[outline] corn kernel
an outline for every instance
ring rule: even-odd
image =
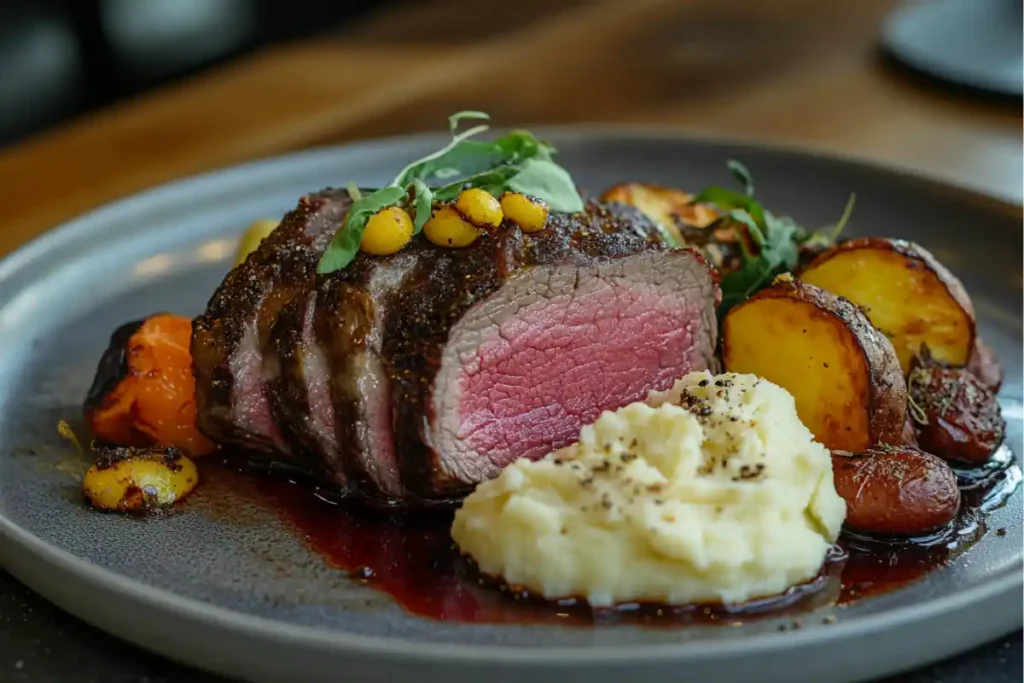
[[[520,229],[527,234],[539,231],[545,227],[548,217],[548,207],[541,201],[519,193],[506,192],[501,197],[500,204],[506,218],[519,225]]]
[[[455,206],[456,210],[469,222],[481,228],[498,228],[503,220],[503,214],[501,206],[498,200],[486,191],[478,188],[471,188],[463,191],[458,195]]]
[[[459,248],[468,246],[476,240],[480,233],[478,228],[463,218],[455,208],[449,205],[443,205],[435,208],[424,226],[423,231],[427,238],[433,243],[439,246]]]
[[[365,227],[360,244],[361,250],[372,255],[382,256],[394,254],[404,247],[411,239],[413,232],[413,221],[407,212],[399,207],[392,206],[382,209],[370,217]]]

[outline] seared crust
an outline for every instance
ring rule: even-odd
[[[301,198],[296,209],[285,216],[280,225],[245,262],[232,270],[211,298],[204,313],[195,320],[192,344],[193,367],[196,378],[199,428],[208,436],[218,442],[272,453],[289,451],[286,440],[277,435],[256,432],[244,427],[237,408],[236,371],[241,359],[235,356],[259,352],[266,346],[281,309],[296,295],[311,286],[319,258],[352,203],[348,193],[341,190],[325,190],[319,193]]]
[[[634,207],[589,202],[580,214],[552,214],[545,230],[528,235],[509,222],[463,249],[441,248],[419,235],[396,255],[381,258],[359,253],[347,268],[324,276],[315,274],[317,262],[349,205],[347,194],[330,191],[303,199],[261,247],[227,277],[195,324],[193,348],[202,429],[221,443],[233,444],[312,467],[340,487],[342,493],[357,493],[376,503],[446,504],[459,499],[471,486],[448,475],[437,456],[431,433],[433,385],[452,326],[474,305],[485,300],[524,269],[552,265],[591,266],[638,254],[666,249],[655,226]],[[323,354],[333,410],[334,444],[328,444],[312,423],[308,383],[303,374],[303,352],[313,343]],[[257,396],[269,406],[271,428],[280,434],[256,434],[241,427],[238,400],[252,398],[252,382],[241,391],[237,379],[239,359],[254,351],[262,355]],[[692,252],[711,282],[716,306],[720,300],[717,275],[698,252]]]
[[[294,445],[293,453],[311,467],[319,470],[325,458],[310,427],[309,413],[310,409],[306,386],[303,381],[302,333],[303,323],[313,301],[311,288],[306,292],[301,293],[284,306],[272,331],[268,345],[264,349],[264,366],[273,368],[267,383],[267,394],[270,401],[272,414],[284,437]]]
[[[373,306],[383,321],[379,350],[390,397],[393,446],[405,495],[425,499],[456,499],[465,493],[467,484],[449,479],[437,460],[430,433],[432,388],[450,330],[469,308],[493,294],[510,278],[526,267],[560,264],[591,265],[652,250],[665,250],[655,226],[634,207],[589,202],[583,212],[571,215],[553,213],[545,230],[527,235],[511,222],[460,250],[438,247],[423,239],[414,239],[400,254],[414,260],[414,265],[400,274],[401,286],[392,286],[384,296],[363,298],[382,260],[361,253],[347,269],[320,278],[319,288],[325,308],[318,303],[318,335],[336,345],[357,345],[359,352],[373,345],[369,338]],[[358,407],[348,397],[337,397],[338,439],[343,448],[359,442],[343,430],[350,429]],[[338,338],[339,319],[323,326],[321,312],[341,307],[348,309],[349,331]],[[351,352],[339,347],[329,354],[337,360]]]
[[[850,331],[860,348],[870,372],[869,392],[869,429],[872,444],[902,444],[906,417],[906,386],[898,359],[888,339],[873,327],[862,310],[847,299],[837,296],[818,287],[790,279],[779,278],[772,286],[762,290],[737,307],[744,306],[759,300],[778,298],[795,300],[807,303],[823,314],[829,315],[840,321]]]

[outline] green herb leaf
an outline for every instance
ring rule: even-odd
[[[501,165],[459,180],[434,190],[434,198],[438,201],[453,201],[463,189],[468,186],[483,189],[497,198],[504,191],[510,178],[519,172],[519,167],[508,165]]]
[[[566,170],[548,159],[528,158],[523,162],[518,173],[511,177],[507,183],[510,190],[535,197],[547,203],[552,210],[572,213],[580,211],[585,207],[572,179]]]
[[[711,203],[724,210],[739,209],[750,210],[751,205],[758,203],[752,197],[718,186],[711,186],[700,192],[693,200],[694,203]]]
[[[367,220],[378,210],[392,205],[411,206],[415,234],[419,233],[429,218],[434,201],[453,201],[466,186],[480,188],[497,197],[506,190],[513,190],[543,199],[553,210],[569,212],[582,210],[583,203],[569,174],[552,160],[556,150],[527,131],[515,130],[490,141],[470,140],[474,136],[489,130],[487,125],[479,125],[458,133],[460,122],[470,120],[489,120],[485,112],[467,110],[458,112],[448,117],[452,140],[442,148],[408,164],[387,186],[369,195],[362,195],[353,184],[348,187],[354,202],[347,217],[318,264],[318,273],[328,273],[346,267],[356,256]]]
[[[348,193],[353,202],[359,201],[361,198],[361,193],[359,189],[355,183],[349,182],[346,187]]]
[[[851,193],[839,219],[835,224],[820,229],[815,233],[826,233],[830,242],[834,243],[838,239],[848,222],[851,216],[855,205],[856,197],[856,193]]]
[[[355,257],[360,247],[361,238],[367,222],[372,215],[381,209],[398,204],[406,195],[406,191],[400,187],[389,186],[367,195],[363,195],[352,204],[342,228],[337,231],[317,266],[317,273],[328,273],[345,268]]]
[[[463,110],[453,114],[448,117],[450,133],[454,136],[458,128],[459,123],[464,120],[490,120],[490,115],[484,112],[473,110]]]
[[[430,217],[432,211],[433,191],[421,180],[417,178],[412,180],[410,186],[414,192],[412,201],[414,213],[413,219],[414,229],[413,234],[419,234],[427,221]]]
[[[413,178],[426,179],[429,168],[431,173],[440,168],[451,168],[455,167],[450,161],[450,157],[447,156],[463,142],[469,138],[486,131],[489,127],[484,124],[453,135],[452,140],[443,148],[409,164],[399,173],[391,184],[400,187],[404,187],[410,183]]]
[[[766,241],[760,227],[754,219],[746,210],[740,209],[734,209],[728,213],[730,218],[739,222],[748,228],[752,239],[756,245],[763,246]],[[746,249],[745,240],[740,239],[741,248]]]
[[[737,179],[744,188],[745,194],[749,197],[754,197],[754,186],[751,174],[744,164],[736,160],[731,159],[727,161],[727,167]]]

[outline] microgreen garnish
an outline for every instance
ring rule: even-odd
[[[724,316],[731,308],[770,284],[777,275],[795,270],[799,264],[801,247],[805,245],[832,245],[848,222],[856,198],[851,194],[841,217],[836,223],[816,231],[808,231],[791,218],[772,214],[754,196],[754,184],[751,174],[743,164],[735,160],[728,160],[727,168],[743,187],[743,193],[717,186],[707,187],[694,198],[694,203],[710,203],[725,213],[726,219],[740,224],[749,239],[741,235],[739,241],[742,252],[742,266],[722,278],[721,286],[723,297],[718,316]]]
[[[330,273],[346,267],[356,257],[367,221],[377,211],[392,206],[401,206],[412,214],[415,234],[419,233],[429,218],[434,201],[453,201],[462,190],[470,187],[481,188],[496,197],[506,191],[519,192],[544,201],[552,211],[572,213],[583,209],[583,202],[568,172],[553,160],[556,150],[527,131],[516,130],[489,141],[469,139],[488,130],[486,123],[458,131],[461,122],[487,120],[490,116],[480,111],[461,111],[449,116],[450,142],[442,148],[409,164],[386,186],[374,192],[362,194],[352,183],[347,186],[353,203],[345,220],[321,258],[317,269],[319,273]]]

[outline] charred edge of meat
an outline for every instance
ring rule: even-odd
[[[123,447],[100,445],[95,465],[100,470],[108,469],[120,462],[132,459],[159,459],[172,471],[179,471],[182,467],[179,462],[182,457],[181,451],[173,447]]]
[[[121,325],[112,334],[108,345],[99,362],[94,379],[87,393],[84,406],[86,410],[100,408],[105,398],[128,375],[128,344],[130,339],[141,327],[145,321],[138,320]]]

